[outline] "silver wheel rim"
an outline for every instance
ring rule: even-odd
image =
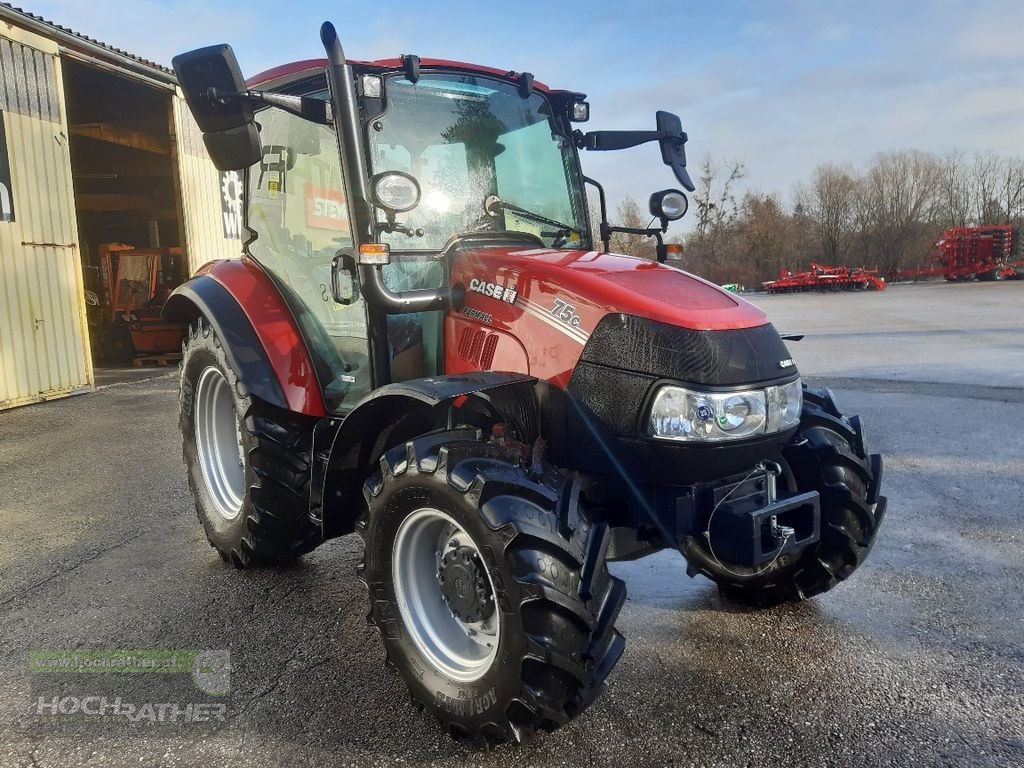
[[[229,383],[218,369],[212,366],[203,371],[195,388],[194,403],[194,426],[199,462],[208,492],[218,513],[227,520],[233,520],[240,514],[245,490],[244,459],[238,420]]]
[[[440,579],[441,562],[447,551],[466,546],[480,556],[479,549],[465,530],[448,515],[434,508],[421,508],[409,515],[399,527],[393,547],[393,577],[400,614],[409,635],[425,659],[437,670],[449,678],[463,682],[477,680],[488,671],[496,658],[500,631],[500,609],[496,604],[490,617],[481,622],[464,622],[451,611],[443,596]],[[493,599],[494,589],[491,577],[487,573],[487,583]]]

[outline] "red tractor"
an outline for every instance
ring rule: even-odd
[[[761,605],[812,598],[850,576],[870,551],[885,510],[879,455],[869,454],[859,420],[842,414],[829,392],[805,389],[782,338],[760,310],[711,284],[665,264],[661,236],[686,210],[685,194],[675,188],[652,195],[649,208],[661,226],[635,231],[658,240],[658,262],[608,253],[609,226],[601,187],[581,173],[580,150],[616,150],[656,141],[681,186],[691,190],[679,117],[658,111],[656,130],[582,132],[571,125],[589,118],[584,94],[546,87],[531,74],[412,56],[369,62],[346,61],[333,25],[320,30],[327,58],[279,67],[244,83],[230,47],[214,46],[178,56],[173,64],[213,160],[224,171],[244,172],[244,217],[249,236],[242,260],[211,263],[170,297],[164,314],[189,326],[181,368],[180,421],[189,480],[209,542],[234,567],[291,561],[331,538],[356,532],[365,544],[359,575],[368,588],[370,620],[415,699],[456,734],[493,744],[565,725],[596,699],[625,646],[615,624],[626,590],[606,564],[672,548],[686,557],[689,575],[705,574],[728,597]],[[589,222],[585,183],[600,192],[599,250]]]

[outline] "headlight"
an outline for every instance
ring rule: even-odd
[[[649,430],[652,436],[671,440],[713,442],[726,441],[781,431],[799,423],[802,400],[802,385],[799,380],[788,384],[765,389],[722,393],[697,391],[669,385],[660,388],[651,407]]]
[[[767,388],[766,393],[768,404],[768,414],[767,433],[781,431],[796,426],[799,422],[802,409],[802,395],[803,389],[800,379],[788,384]]]

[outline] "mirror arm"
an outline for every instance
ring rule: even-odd
[[[333,122],[333,110],[329,101],[297,96],[292,96],[263,91],[247,91],[245,95],[256,103],[277,107],[292,114],[318,124],[330,126]]]
[[[651,142],[669,138],[680,139],[658,131],[595,131],[584,133],[578,130],[573,133],[578,148],[591,151],[612,151],[630,148]]]
[[[667,253],[662,235],[667,231],[667,222],[663,222],[663,228],[637,228],[618,226],[612,226],[606,227],[609,235],[614,232],[652,237],[656,240],[656,258],[659,263],[664,263],[667,259]]]
[[[331,125],[333,120],[333,110],[329,102],[323,100],[297,96],[293,96],[258,90],[248,90],[240,93],[219,91],[215,88],[209,88],[206,97],[212,103],[226,103],[233,99],[244,99],[255,105],[263,105],[277,107],[289,113],[321,125]]]
[[[658,228],[635,228],[619,226],[610,226],[609,229],[612,232],[617,232],[627,234],[643,235],[649,237],[654,237],[660,241],[662,234],[665,230]]]

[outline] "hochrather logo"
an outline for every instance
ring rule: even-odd
[[[122,719],[129,722],[168,723],[225,722],[228,704],[224,698],[230,694],[231,663],[229,650],[34,650],[29,652],[29,670],[32,676],[32,709],[36,716],[61,719]],[[151,676],[146,686],[131,683],[129,679],[140,674]],[[139,699],[140,691],[145,691],[145,698]]]
[[[215,721],[224,722],[227,709],[227,704],[204,702],[150,702],[136,703],[123,700],[121,696],[111,697],[99,695],[48,697],[38,696],[35,705],[35,714],[41,716],[83,716],[123,718],[129,722],[145,721],[150,722],[190,723]]]

